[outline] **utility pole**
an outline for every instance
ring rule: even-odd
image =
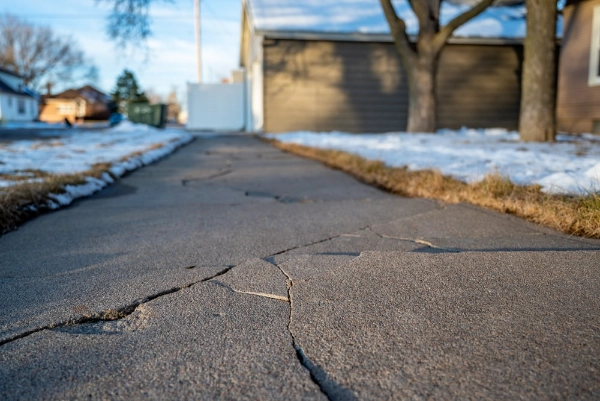
[[[195,0],[195,17],[197,52],[197,73],[198,83],[202,83],[202,64],[201,41],[201,27],[200,0]]]

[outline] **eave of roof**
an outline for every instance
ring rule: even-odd
[[[0,72],[19,78],[22,78],[22,76],[14,72],[9,70],[2,67],[0,67]]]
[[[31,98],[35,98],[36,97],[31,94],[26,92],[22,92],[16,91],[0,79],[0,93],[3,93],[18,96],[22,96]]]
[[[391,35],[387,34],[353,32],[325,32],[303,31],[277,30],[256,30],[255,35],[262,36],[267,39],[309,40],[316,41],[336,41],[359,42],[373,42],[392,43],[393,39]],[[447,42],[451,44],[468,44],[491,45],[500,45],[523,44],[524,38],[500,38],[478,37],[451,37]],[[409,38],[416,43],[416,35]]]

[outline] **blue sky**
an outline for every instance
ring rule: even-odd
[[[48,26],[61,35],[71,35],[99,69],[98,87],[105,91],[112,91],[118,75],[126,68],[135,72],[141,87],[166,96],[173,87],[177,88],[180,100],[185,98],[186,82],[196,82],[196,53],[194,27],[194,0],[175,0],[171,3],[155,0],[151,8],[153,36],[146,42],[150,51],[138,50],[128,53],[117,50],[106,34],[106,17],[110,10],[110,5],[93,0],[11,0],[0,2],[0,13],[9,13],[26,19],[33,24]],[[202,0],[203,76],[205,82],[216,82],[229,75],[230,71],[238,66],[241,7],[241,0]]]
[[[196,52],[194,24],[194,0],[153,0],[151,8],[153,36],[147,41],[148,52],[142,49],[129,54],[118,50],[106,35],[106,19],[111,7],[106,1],[86,0],[5,0],[0,3],[0,13],[10,13],[26,19],[35,24],[48,26],[61,35],[71,35],[76,39],[86,54],[99,69],[98,87],[107,92],[113,89],[117,77],[125,67],[134,71],[142,88],[166,96],[173,88],[177,89],[180,99],[185,99],[186,82],[196,82]],[[288,29],[379,32],[387,32],[388,28],[377,0],[251,0],[257,24],[263,29]],[[218,82],[238,67],[239,57],[241,0],[202,0],[203,66],[204,82]],[[488,9],[472,22],[458,30],[456,35],[463,36],[522,37],[526,28],[523,23],[524,7]],[[416,32],[418,25],[405,0],[394,0],[398,11],[406,21],[409,31]],[[466,7],[445,5],[442,11],[442,19],[447,19]]]

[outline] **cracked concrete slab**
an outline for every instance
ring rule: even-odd
[[[237,266],[226,275],[220,277],[214,280],[225,284],[233,290],[238,292],[267,297],[270,295],[274,298],[287,301],[288,293],[285,276],[276,266],[261,259],[255,258],[246,261]]]
[[[42,399],[55,400],[91,398],[96,399],[196,399],[206,400],[223,399],[240,400],[273,399],[317,400],[326,399],[297,360],[288,330],[289,308],[287,303],[232,293],[228,290],[212,283],[204,283],[176,294],[163,297],[147,304],[123,320],[96,323],[40,332],[14,343],[4,345],[0,354],[0,399]]]
[[[135,172],[100,194],[34,220],[0,240],[0,399],[44,398],[48,399],[91,398],[317,399],[420,398],[444,398],[443,388],[462,398],[526,398],[529,394],[561,398],[597,395],[589,384],[591,371],[598,372],[597,329],[598,275],[591,274],[599,259],[598,252],[572,252],[568,250],[600,249],[600,241],[572,238],[516,219],[464,205],[450,206],[428,200],[396,197],[360,183],[342,173],[281,152],[249,136],[213,136],[200,139],[158,163]],[[513,253],[463,252],[467,250],[506,249]],[[487,388],[490,376],[504,380]]]
[[[302,247],[289,251],[288,254],[312,254],[353,255],[357,256],[363,251],[413,251],[422,248],[423,244],[418,244],[413,241],[404,241],[393,238],[383,238],[375,233],[369,228],[342,235],[323,242]]]
[[[225,266],[198,266],[191,270],[181,265],[179,269],[170,269],[169,274],[165,275],[158,269],[143,265],[122,271],[118,263],[94,265],[75,271],[51,276],[4,279],[0,281],[4,290],[0,296],[2,307],[0,323],[0,344],[14,337],[47,326],[59,325],[102,313],[103,311],[121,309],[150,295],[194,283],[213,276],[223,270]],[[114,283],[115,277],[119,278],[120,282]]]
[[[599,398],[600,340],[600,252],[487,252],[448,254],[429,254],[386,252],[367,252],[356,258],[310,255],[278,257],[278,263],[292,278],[292,321],[290,328],[298,344],[315,364],[328,373],[334,381],[348,388],[359,399],[554,399],[595,399]]]
[[[81,315],[129,305],[138,298],[176,286],[200,280],[227,266],[236,265],[251,257],[260,258],[289,249],[324,240],[344,232],[353,232],[370,224],[432,210],[436,205],[429,201],[396,198],[358,183],[343,174],[280,152],[257,140],[246,137],[222,137],[196,141],[160,162],[129,175],[111,187],[118,193],[120,186],[137,188],[122,195],[107,198],[100,195],[76,202],[73,206],[41,217],[0,238],[0,334],[0,341],[33,329],[76,318]],[[238,186],[285,193],[277,188],[284,183],[292,188],[294,181],[306,196],[330,193],[328,203],[288,203],[272,202],[267,205],[258,199],[245,196]],[[194,176],[207,177],[221,170],[222,156],[216,155],[208,161],[202,152],[234,147],[240,150],[229,174],[183,187],[181,181]],[[258,155],[277,154],[277,158],[260,167]],[[352,191],[353,199],[335,200],[346,197],[335,193],[343,189],[344,195]],[[296,173],[303,175],[304,180],[297,180]]]
[[[414,216],[404,217],[387,223],[373,225],[372,230],[386,239],[413,240],[419,240],[424,241],[423,245],[430,244],[441,250],[485,251],[538,250],[542,251],[561,250],[600,250],[600,243],[596,240],[588,240],[563,234],[525,221],[517,217],[488,210],[465,204],[449,205]]]

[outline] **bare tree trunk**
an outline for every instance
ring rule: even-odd
[[[419,22],[419,33],[417,39],[416,48],[412,45],[406,32],[406,22],[398,16],[391,0],[379,0],[383,10],[408,80],[409,96],[408,132],[421,132],[434,133],[437,127],[437,104],[435,87],[439,56],[447,41],[458,27],[480,14],[492,4],[494,0],[481,0],[474,6],[461,14],[457,15],[441,29],[439,21],[441,0],[408,0]]]
[[[407,132],[417,132],[428,133],[435,132],[437,123],[437,102],[435,90],[436,70],[437,64],[436,57],[427,57],[419,55],[414,66],[410,68],[406,69],[409,89],[409,107]]]
[[[545,142],[554,141],[556,126],[555,108],[556,104],[556,23],[557,13],[556,0],[526,0],[527,12],[527,35],[525,40],[521,104],[519,128],[522,141],[532,141]]]

